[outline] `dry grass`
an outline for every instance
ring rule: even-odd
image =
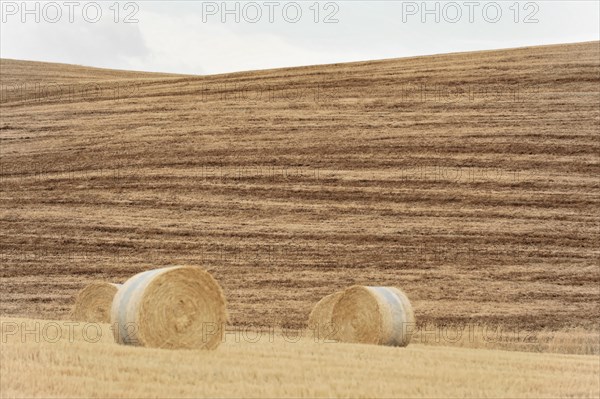
[[[600,355],[600,335],[599,331],[587,330],[581,327],[565,328],[558,330],[522,330],[501,325],[482,325],[478,324],[454,326],[439,326],[430,324],[416,327],[412,339],[413,343],[425,345],[460,347],[478,349],[493,349],[525,352],[575,354],[582,355]]]
[[[60,82],[74,87],[74,95],[58,95],[50,90],[38,96],[3,96],[1,108],[0,281],[2,288],[0,314],[63,319],[69,311],[76,291],[96,279],[119,282],[152,266],[187,263],[206,266],[223,286],[235,325],[304,327],[312,305],[325,295],[354,284],[402,287],[407,292],[419,321],[425,324],[482,323],[529,331],[559,331],[568,325],[598,332],[600,270],[598,266],[599,176],[600,64],[599,42],[198,77],[162,76],[2,60],[1,84]],[[89,81],[101,87],[92,94],[83,89]],[[116,94],[117,86],[134,89]]]
[[[84,342],[81,329],[75,329],[73,343],[68,342],[68,328],[63,328],[63,339],[55,343],[34,343],[32,334],[23,344],[19,332],[8,337],[4,332],[0,363],[1,381],[0,392],[2,397],[414,397],[512,397],[598,397],[600,390],[598,378],[600,367],[596,356],[582,356],[547,354],[531,354],[490,350],[479,350],[412,345],[406,348],[395,348],[366,345],[317,343],[304,338],[295,343],[276,335],[272,342],[267,334],[252,344],[247,340],[236,343],[234,336],[228,335],[224,344],[214,351],[172,351],[121,346],[104,339],[97,343]],[[33,330],[38,321],[42,331],[45,324],[54,322],[4,318],[3,329],[8,323],[25,324],[28,330]],[[104,337],[113,338],[108,325],[102,325]]]

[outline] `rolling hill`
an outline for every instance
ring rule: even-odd
[[[579,327],[597,333],[600,304],[598,254],[599,195],[600,42],[585,43],[248,72],[211,76],[186,76],[129,72],[4,59],[0,60],[1,103],[0,140],[1,194],[0,208],[2,316],[66,319],[76,291],[97,278],[119,283],[138,271],[173,263],[199,264],[209,269],[225,289],[233,325],[303,327],[312,305],[322,296],[352,284],[401,286],[412,300],[419,323],[439,325],[470,323],[533,331]]]

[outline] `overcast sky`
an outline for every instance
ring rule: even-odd
[[[599,1],[454,1],[429,1],[423,6],[423,1],[320,1],[267,1],[250,2],[152,1],[113,2],[27,2],[24,8],[21,1],[1,1],[0,56],[6,58],[59,62],[109,68],[194,74],[215,74],[235,71],[401,57],[431,54],[598,40],[600,33]]]

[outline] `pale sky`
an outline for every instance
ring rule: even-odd
[[[4,58],[57,62],[118,69],[197,74],[214,74],[238,71],[402,57],[444,53],[587,41],[600,40],[600,1],[427,1],[268,1],[121,1],[115,7],[115,0],[103,2],[77,1],[28,1],[24,9],[21,1],[1,1],[0,56]]]

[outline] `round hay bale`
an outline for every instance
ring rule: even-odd
[[[332,314],[332,322],[336,330],[336,339],[342,342],[355,343],[362,343],[395,346],[407,346],[410,341],[415,321],[414,313],[408,297],[400,289],[393,287],[376,287],[354,286],[346,289],[335,305]]]
[[[110,323],[110,312],[113,299],[121,285],[104,282],[94,282],[83,288],[77,295],[75,299],[75,303],[71,313],[71,319],[75,321],[81,321],[101,323]]]
[[[308,325],[309,329],[313,331],[317,339],[327,339],[332,338],[335,331],[332,325],[332,313],[335,305],[344,292],[340,291],[326,296],[316,303],[309,316]]]
[[[128,280],[120,287],[114,299],[111,311],[111,320],[116,341],[121,344],[170,349],[214,349],[221,343],[227,318],[226,303],[221,287],[208,272],[198,267],[188,266],[173,266],[139,273]]]

